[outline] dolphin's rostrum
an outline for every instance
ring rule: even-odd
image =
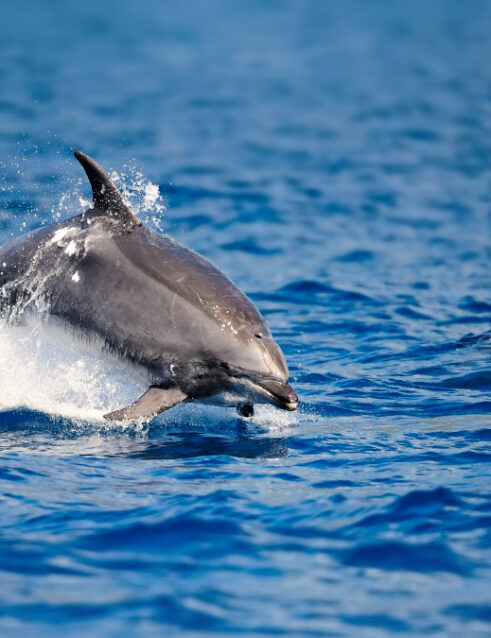
[[[199,399],[236,405],[242,416],[251,416],[253,403],[271,403],[283,409],[297,409],[297,396],[288,383],[288,370],[283,354],[273,338],[265,321],[253,304],[220,272],[204,258],[174,241],[143,226],[112,181],[96,162],[80,151],[75,151],[75,156],[84,168],[92,187],[94,205],[82,214],[30,233],[0,248],[0,301],[2,314],[9,322],[20,320],[28,312],[34,312],[42,317],[58,319],[72,327],[101,338],[105,346],[136,365],[143,366],[151,373],[152,386],[131,405],[106,415],[106,419],[119,420],[153,416],[187,400]]]

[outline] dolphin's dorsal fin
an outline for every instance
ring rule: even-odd
[[[120,223],[125,230],[130,230],[141,223],[125,201],[119,190],[98,163],[88,156],[79,150],[75,150],[74,155],[82,166],[91,184],[93,197],[93,208],[89,211],[91,218],[99,216],[108,216]]]

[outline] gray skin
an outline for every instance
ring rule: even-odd
[[[194,252],[142,225],[113,183],[97,163],[79,151],[74,152],[92,184],[93,206],[82,214],[30,233],[0,248],[0,312],[8,322],[20,321],[26,313],[33,312],[45,318],[56,318],[89,337],[98,336],[107,348],[149,372],[153,382],[146,393],[131,405],[106,415],[107,419],[118,420],[153,416],[183,401],[198,399],[235,405],[242,416],[252,416],[254,403],[270,403],[287,410],[296,410],[298,402],[296,394],[288,383],[289,374],[285,359],[263,318],[253,304],[220,272],[209,262]]]

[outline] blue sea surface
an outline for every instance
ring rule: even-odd
[[[298,416],[272,410],[245,422],[231,410],[169,411],[164,421],[145,426],[111,427],[89,417],[72,419],[50,403],[42,410],[31,395],[51,396],[49,360],[36,361],[36,352],[20,366],[4,331],[0,424],[0,634],[1,638],[161,636],[442,636],[491,636],[491,4],[482,0],[343,1],[299,0],[94,2],[3,0],[0,7],[0,242],[84,209],[77,197],[90,191],[70,151],[77,146],[131,183],[137,173],[159,187],[168,207],[164,215],[144,218],[213,261],[256,302],[285,353],[300,400]],[[65,384],[78,397],[84,385],[83,369],[76,388],[67,375]],[[21,386],[24,404],[8,406],[8,399]],[[48,373],[31,375],[47,363]]]

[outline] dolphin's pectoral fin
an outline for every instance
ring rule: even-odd
[[[144,417],[152,417],[186,400],[189,396],[176,387],[163,388],[156,386],[151,386],[138,400],[129,406],[104,415],[104,419],[117,421],[129,419],[136,419]]]

